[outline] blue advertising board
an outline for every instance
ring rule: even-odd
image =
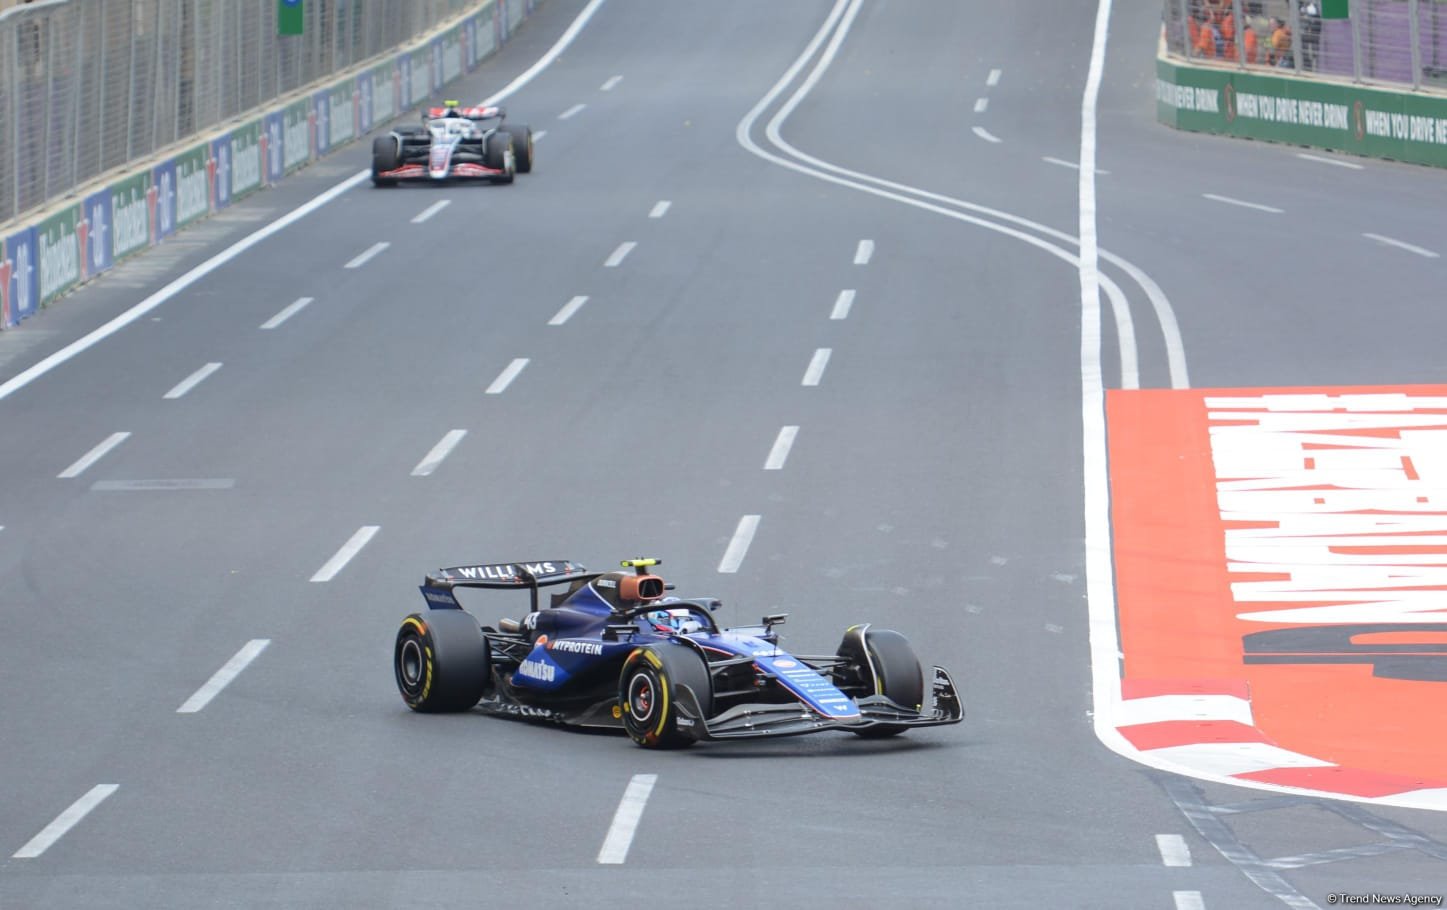
[[[153,242],[158,242],[176,231],[176,183],[177,177],[175,159],[168,159],[152,169],[152,191],[155,201],[151,219],[153,234]]]
[[[33,226],[22,229],[6,238],[4,267],[9,273],[9,284],[8,304],[10,324],[16,324],[34,313],[38,307],[39,293],[37,261],[37,232]]]
[[[94,277],[111,268],[114,263],[113,248],[114,221],[112,191],[108,187],[85,198],[81,231],[82,274],[84,278]]]

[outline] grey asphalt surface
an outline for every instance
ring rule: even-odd
[[[1192,829],[1177,800],[1268,805],[1262,792],[1188,785],[1111,755],[1091,733],[1081,492],[1079,292],[1074,268],[1010,238],[770,165],[739,147],[733,131],[826,20],[828,0],[687,4],[610,0],[562,57],[505,105],[539,131],[537,170],[510,187],[356,188],[202,280],[152,314],[0,403],[0,606],[8,631],[0,682],[0,907],[345,907],[634,904],[1170,908],[1183,890],[1215,909],[1283,906]],[[481,717],[412,715],[397,698],[388,659],[397,620],[422,606],[414,587],[429,568],[474,561],[569,557],[603,569],[628,555],[658,555],[682,594],[720,595],[726,624],[787,609],[786,645],[827,652],[855,621],[899,628],[964,688],[967,722],[879,743],[836,735],[648,754],[622,738]],[[1180,316],[1194,386],[1432,381],[1442,315],[1428,305],[1443,266],[1362,239],[1368,230],[1431,246],[1433,213],[1421,206],[1447,175],[1372,161],[1356,172],[1298,159],[1294,149],[1177,134],[1154,123],[1152,67],[1158,4],[1118,2],[1100,108],[1100,243],[1150,272]],[[1041,159],[1074,160],[1094,8],[867,3],[831,69],[783,128],[789,142],[829,162],[1076,231],[1075,171]],[[128,306],[227,243],[368,165],[364,141],[93,284],[2,340],[5,377]],[[1444,892],[1447,821],[1431,813],[1373,810],[1369,816],[1424,835],[1419,848],[1280,873],[1286,888],[1324,907],[1328,892]],[[1321,803],[1308,801],[1230,822],[1245,847],[1267,858],[1361,845],[1380,838]],[[582,9],[582,0],[548,0],[509,46],[448,96],[483,97],[528,67]],[[659,775],[624,865],[600,866],[596,855],[631,776]],[[38,858],[8,858],[83,793],[104,782],[120,788]],[[1111,269],[1131,298],[1146,385],[1166,385],[1164,350],[1143,294]],[[270,646],[200,713],[175,710],[250,639]],[[228,489],[105,492],[96,481],[232,480]],[[330,582],[308,581],[360,526],[381,530]],[[739,573],[716,569],[743,514],[762,516]],[[450,429],[469,433],[430,477],[408,473]],[[114,431],[133,435],[76,478],[55,476]],[[467,601],[486,622],[525,610],[522,601],[479,593]],[[1195,864],[1163,867],[1156,834],[1183,835]],[[762,464],[783,425],[801,427],[783,471]],[[161,396],[208,361],[225,365],[180,400]],[[1281,217],[1209,202],[1207,191],[1286,208]],[[818,387],[799,384],[814,350],[833,351]],[[300,296],[316,301],[274,331],[257,327]],[[484,391],[516,357],[530,362],[501,395]],[[858,292],[848,320],[828,318],[841,289]],[[564,326],[546,324],[576,294],[590,299]],[[359,270],[343,264],[383,239],[392,245]],[[639,244],[616,269],[602,263],[625,240]],[[422,225],[408,220],[443,197],[452,203]],[[863,238],[877,244],[869,265],[852,264]]]

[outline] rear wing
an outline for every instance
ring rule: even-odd
[[[580,563],[563,560],[470,565],[440,569],[426,576],[420,590],[429,607],[435,609],[462,609],[453,592],[453,588],[462,587],[512,590],[523,589],[530,591],[532,612],[538,610],[538,590],[542,587],[569,583],[593,575]]]

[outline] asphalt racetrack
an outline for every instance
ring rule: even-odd
[[[754,907],[1327,908],[1336,894],[1447,895],[1447,815],[1197,779],[1130,760],[1096,736],[1098,674],[1119,674],[1102,640],[1100,580],[1110,561],[1099,400],[1103,390],[1430,384],[1441,377],[1441,207],[1447,176],[1426,169],[1176,133],[1154,122],[1157,1],[1118,0],[1099,41],[1095,5],[821,0],[606,1],[553,63],[501,102],[537,136],[537,168],[511,186],[352,187],[197,279],[135,321],[0,398],[0,603],[6,628],[0,682],[0,908]],[[830,652],[847,625],[868,621],[909,635],[924,662],[948,666],[965,694],[966,722],[878,742],[837,734],[649,753],[626,739],[480,715],[416,716],[398,698],[389,664],[393,634],[426,570],[460,563],[569,558],[603,570],[627,556],[658,556],[679,594],[721,596],[725,624],[787,610],[786,647]],[[0,339],[0,382],[35,365],[247,235],[368,167],[364,140],[127,263]],[[480,101],[532,66],[585,10],[583,0],[546,0],[513,41],[448,96]],[[477,591],[463,600],[486,622],[522,611],[522,600]]]

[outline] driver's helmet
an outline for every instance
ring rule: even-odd
[[[594,579],[591,584],[595,592],[618,612],[625,612],[661,598],[665,591],[664,582],[660,577],[653,575],[639,575],[632,572],[608,572]]]
[[[454,118],[458,118],[462,117],[459,102],[455,100],[444,101],[445,112],[443,117]]]
[[[686,634],[705,630],[703,624],[695,617],[689,608],[672,608],[651,611],[647,613],[646,617],[656,630],[676,634]]]

